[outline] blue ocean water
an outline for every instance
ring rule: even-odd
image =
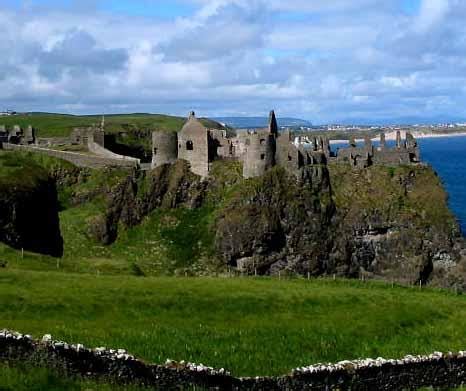
[[[466,137],[460,136],[456,137],[432,138],[418,139],[421,150],[421,159],[431,165],[441,178],[445,188],[449,195],[449,204],[459,221],[463,234],[466,234]]]
[[[451,209],[455,214],[461,227],[463,234],[466,234],[466,136],[454,136],[456,137],[433,138],[417,139],[421,149],[421,159],[432,166],[439,176],[449,196],[449,205]],[[344,147],[348,143],[342,144],[332,145],[333,150],[339,147]],[[394,142],[387,142],[388,146]]]

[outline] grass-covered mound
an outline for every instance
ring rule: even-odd
[[[56,338],[87,345],[124,348],[141,358],[160,363],[167,359],[186,360],[229,369],[237,376],[285,374],[295,367],[316,363],[368,357],[399,357],[408,354],[424,354],[436,351],[464,350],[466,341],[466,297],[428,289],[405,288],[377,283],[362,283],[358,281],[250,279],[111,277],[53,273],[2,271],[0,275],[0,326],[36,336],[51,333]]]

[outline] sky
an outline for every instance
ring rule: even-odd
[[[185,115],[193,109],[203,116],[264,116],[273,108],[279,116],[303,118],[318,123],[466,121],[466,1],[460,0],[64,0],[0,0],[0,110],[43,111],[81,114],[146,112]]]

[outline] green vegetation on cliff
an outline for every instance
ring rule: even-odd
[[[64,256],[59,260],[26,252],[22,254],[0,244],[0,259],[13,269],[56,270],[101,274],[169,275],[199,275],[225,273],[228,266],[240,266],[245,273],[275,274],[279,271],[308,275],[371,276],[411,283],[425,282],[435,277],[439,281],[450,281],[432,269],[436,258],[453,262],[452,247],[459,232],[454,217],[447,207],[446,194],[432,169],[424,166],[372,167],[366,170],[354,170],[344,165],[314,166],[311,171],[304,171],[299,182],[278,166],[259,178],[244,180],[241,174],[241,164],[237,162],[216,162],[207,183],[192,174],[183,161],[148,172],[137,173],[123,170],[98,170],[80,169],[56,159],[14,153],[2,153],[0,157],[24,166],[43,167],[56,180],[60,206],[60,225],[64,243]],[[11,168],[0,166],[0,175],[9,175]]]
[[[286,374],[293,368],[314,363],[380,356],[394,358],[410,354],[426,354],[435,351],[463,350],[466,333],[466,297],[428,289],[394,287],[380,283],[337,280],[292,280],[236,278],[141,278],[126,276],[93,276],[81,274],[49,273],[4,270],[0,272],[0,326],[31,334],[37,337],[50,333],[56,338],[93,347],[100,346],[123,348],[140,357],[161,364],[168,358],[227,368],[237,376]]]

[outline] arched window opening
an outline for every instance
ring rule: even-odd
[[[194,149],[193,142],[190,140],[189,139],[186,143],[186,150],[191,151]]]
[[[157,155],[157,148],[153,148],[153,154],[154,156]]]
[[[265,139],[261,139],[260,142],[261,145],[264,145],[265,143]]]
[[[293,159],[291,155],[288,155],[288,161],[292,161]]]
[[[265,160],[265,154],[261,154],[260,158],[262,159],[260,160]]]

